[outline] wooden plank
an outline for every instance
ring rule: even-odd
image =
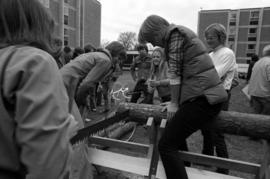
[[[264,140],[263,144],[264,146],[264,156],[260,170],[260,172],[257,178],[262,179],[269,179],[270,177],[270,141]]]
[[[187,167],[186,168],[187,174],[189,179],[241,179],[241,178],[233,176],[220,174],[218,173],[213,172],[200,169],[193,168]],[[165,172],[164,167],[161,161],[159,161],[157,171],[157,178],[162,179],[167,179]]]
[[[147,129],[147,130],[149,138],[149,146],[148,155],[147,153],[148,158],[151,158],[153,154],[154,150],[154,142],[155,144],[154,140],[155,142],[154,138],[156,134],[156,129],[154,125],[154,118],[152,117],[148,117],[147,124],[146,123]]]
[[[111,147],[122,148],[136,151],[138,152],[147,153],[149,148],[149,145],[143,144],[132,142],[123,141],[109,138],[102,137],[96,136],[91,136],[93,137],[89,137],[88,140],[90,143],[97,144],[102,146]]]
[[[253,174],[257,175],[260,169],[260,166],[261,165],[252,163],[229,159],[206,155],[190,152],[186,152],[180,151],[182,152],[179,152],[182,159],[182,160],[187,161],[194,163],[199,163],[213,166],[223,168],[239,171]]]
[[[101,166],[114,169],[128,172],[144,176],[147,176],[148,174],[150,164],[150,160],[146,158],[136,157],[129,156],[112,152],[100,150],[100,149],[89,148],[88,152],[88,156],[87,158],[90,163]],[[212,172],[199,169],[190,168],[186,167],[187,172],[190,179],[240,179],[240,178],[227,175],[224,175]],[[165,176],[164,168],[161,161],[158,162],[157,174],[157,178],[164,179],[166,179],[166,174]]]
[[[120,154],[112,152],[100,150],[99,149],[89,148],[88,151],[88,157],[87,157],[89,162],[94,164],[97,165],[123,171],[129,172],[140,175],[145,176],[147,176],[149,171],[150,161],[149,159],[145,158],[129,156],[128,155]]]

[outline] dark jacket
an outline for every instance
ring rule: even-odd
[[[212,62],[211,58],[208,54],[205,47],[201,41],[192,31],[185,27],[181,26],[171,25],[166,35],[165,40],[166,44],[165,45],[165,54],[168,55],[168,44],[171,33],[175,30],[178,30],[184,38],[182,49],[180,50],[183,55],[183,64],[179,65],[182,70],[181,81],[181,85],[180,104],[192,98],[200,96],[205,96],[210,104],[215,104],[220,102],[224,102],[227,98],[227,93],[222,85],[219,77]]]
[[[131,73],[132,77],[136,79],[137,81],[142,79],[147,80],[150,76],[151,61],[151,57],[147,55],[148,56],[143,56],[143,57],[139,55],[134,60],[131,66]],[[137,67],[137,71],[136,73],[136,69]]]

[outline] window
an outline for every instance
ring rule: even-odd
[[[69,8],[65,6],[64,9],[64,15],[67,15],[68,17],[69,13]]]
[[[230,15],[230,19],[236,19],[236,13],[231,13]]]
[[[254,44],[248,44],[248,50],[254,50],[256,45]]]
[[[231,26],[235,26],[236,24],[236,22],[234,21],[230,21],[229,25]]]
[[[246,56],[249,57],[253,56],[255,54],[253,53],[247,53]]]
[[[256,37],[248,37],[248,41],[256,41]]]
[[[228,41],[235,41],[235,37],[233,36],[229,36]]]
[[[251,11],[250,14],[250,18],[259,18],[259,11]]]
[[[67,25],[68,25],[68,16],[66,15],[64,15],[64,24]]]
[[[68,46],[68,36],[64,36],[64,46]]]
[[[250,20],[249,18],[250,22],[250,25],[258,25],[259,17],[259,13],[261,12],[257,11],[251,11],[250,14]]]
[[[258,20],[251,20],[250,23],[250,25],[258,25]]]
[[[64,35],[68,35],[68,29],[64,28]]]
[[[229,30],[229,34],[231,35],[235,35],[236,33],[236,27],[230,27]]]
[[[257,28],[250,28],[249,30],[249,34],[255,34],[257,32]]]

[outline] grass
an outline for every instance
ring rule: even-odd
[[[242,136],[228,135],[226,133],[225,138],[229,154],[229,158],[244,161],[256,163],[260,163],[263,157],[263,149],[261,141],[254,141]],[[248,100],[241,90],[246,85],[244,80],[240,80],[240,84],[232,90],[232,95],[231,97],[229,110],[234,111],[246,113],[252,113],[252,109],[249,105],[249,101]],[[201,153],[202,147],[202,137],[199,130],[187,139],[188,142],[189,150],[193,152]],[[127,173],[123,173],[119,171],[115,171],[106,169],[107,170],[102,170],[104,175],[98,178],[118,178],[120,179],[125,178],[129,178],[138,179],[143,177]],[[148,143],[147,135],[146,131],[142,127],[138,127],[135,134],[132,139],[133,141],[143,143]],[[130,76],[129,72],[125,71],[123,75],[118,79],[117,84],[119,87],[119,83],[124,86],[128,86],[131,90],[134,86],[134,83]],[[230,175],[238,176],[244,178],[252,179],[255,176],[248,174],[242,173],[235,171],[230,171]],[[207,168],[210,170],[214,170],[214,168]],[[130,151],[126,151],[129,153]]]

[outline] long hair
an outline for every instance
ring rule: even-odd
[[[39,1],[35,0],[1,0],[0,3],[0,48],[12,45],[27,45],[35,47],[43,50],[49,53],[54,57],[56,52],[55,53],[54,36],[53,38],[54,30],[54,21],[51,16]]]
[[[153,56],[154,52],[159,52],[161,55],[161,60],[158,66],[155,66],[153,61],[152,59],[150,71],[151,77],[152,79],[155,75],[159,78],[160,76],[167,77],[167,69],[168,71],[167,61],[165,60],[165,56],[164,49],[159,47],[153,50],[152,54]]]

